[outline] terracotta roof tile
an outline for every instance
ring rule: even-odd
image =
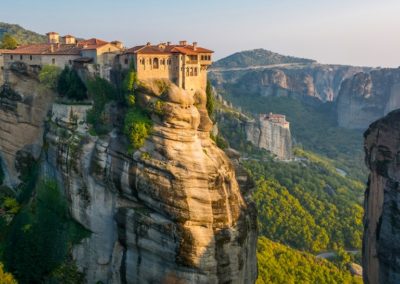
[[[196,55],[200,53],[214,53],[211,50],[200,47],[196,47],[196,49],[194,49],[193,45],[168,45],[161,44],[157,45],[146,45],[136,46],[132,48],[126,50],[125,53],[130,54],[134,53],[143,54],[163,54],[180,53],[190,55]]]
[[[107,44],[108,44],[108,42],[95,38],[90,39],[81,41],[78,42],[78,46],[82,48],[87,50],[96,49]]]
[[[7,51],[6,53],[11,54],[24,55],[22,54],[41,55],[80,55],[80,50],[82,49],[73,44],[32,44],[34,45],[29,45],[21,46],[16,49]]]

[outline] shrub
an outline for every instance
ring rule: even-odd
[[[151,121],[147,114],[137,108],[135,108],[128,111],[125,117],[124,128],[124,132],[129,139],[133,148],[137,149],[144,145],[145,139],[146,139],[150,133],[152,125]]]
[[[57,90],[57,86],[60,74],[61,74],[61,70],[59,67],[50,65],[44,65],[42,69],[39,74],[39,79],[40,83],[44,85],[47,89]]]

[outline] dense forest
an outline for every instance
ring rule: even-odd
[[[259,237],[257,252],[259,277],[256,284],[265,284],[269,283],[284,284],[300,283],[304,284],[321,283],[362,283],[361,277],[354,277],[347,271],[340,268],[341,264],[335,264],[326,260],[317,258],[311,254],[299,251],[272,241],[264,237]]]

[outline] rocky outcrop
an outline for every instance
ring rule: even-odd
[[[365,208],[364,223],[363,256],[364,279],[365,283],[400,283],[400,190],[399,186],[400,182],[400,110],[392,112],[385,117],[372,124],[365,133],[365,143],[366,163],[370,171],[368,186],[365,195],[364,210]]]
[[[24,70],[22,74],[16,69],[9,73],[8,80],[9,84],[0,87],[0,156],[6,176],[6,183],[10,186],[18,184],[22,163],[21,158],[38,159],[40,154],[43,143],[44,123],[53,100],[55,96],[51,92],[40,87],[33,73],[28,70]]]
[[[255,68],[241,69],[229,69],[223,70],[215,69],[211,69],[210,78],[213,84],[217,89],[229,91],[233,95],[239,95],[243,94],[250,95],[273,96],[285,96],[292,95],[300,98],[305,97],[315,98],[322,102],[333,101],[337,98],[343,80],[352,76],[357,73],[368,70],[369,68],[335,65],[326,65],[315,63],[307,64],[288,64],[281,66],[267,66]]]
[[[128,154],[128,146],[125,137],[116,131],[102,138],[88,135],[83,111],[71,108],[52,110],[52,122],[46,137],[48,148],[42,170],[45,175],[56,178],[66,191],[73,218],[93,233],[73,250],[73,254],[79,268],[85,273],[88,283],[99,281],[106,283],[254,283],[257,276],[256,253],[257,234],[255,208],[249,196],[253,184],[237,163],[232,163],[210,138],[211,123],[205,107],[205,93],[198,93],[194,98],[172,84],[165,93],[156,82],[148,82],[147,87],[142,87],[138,94],[138,104],[151,111],[156,103],[161,109],[152,115],[153,130],[143,146],[133,154]],[[236,172],[239,176],[240,187],[236,178]]]
[[[289,124],[285,119],[283,115],[270,114],[266,116],[261,114],[256,120],[248,121],[245,126],[246,139],[258,148],[267,150],[274,154],[278,159],[283,160],[288,160],[292,159],[292,142]],[[274,118],[278,115],[277,119]]]
[[[370,123],[385,115],[391,111],[400,107],[400,69],[382,69],[378,70],[374,70],[368,73],[360,73],[350,78],[343,82],[338,99],[337,104],[338,120],[339,126],[348,128],[361,129],[366,129]]]

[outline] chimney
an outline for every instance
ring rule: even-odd
[[[196,50],[197,49],[197,45],[198,43],[197,42],[193,42],[193,50]]]
[[[55,32],[50,32],[46,34],[48,38],[48,43],[51,44],[59,43],[59,34]]]
[[[167,43],[167,46],[171,45],[171,42],[169,40]]]
[[[179,45],[187,45],[187,41],[185,40],[181,40],[183,41],[179,41]]]
[[[148,41],[146,45],[149,46],[152,44],[149,42]]]

